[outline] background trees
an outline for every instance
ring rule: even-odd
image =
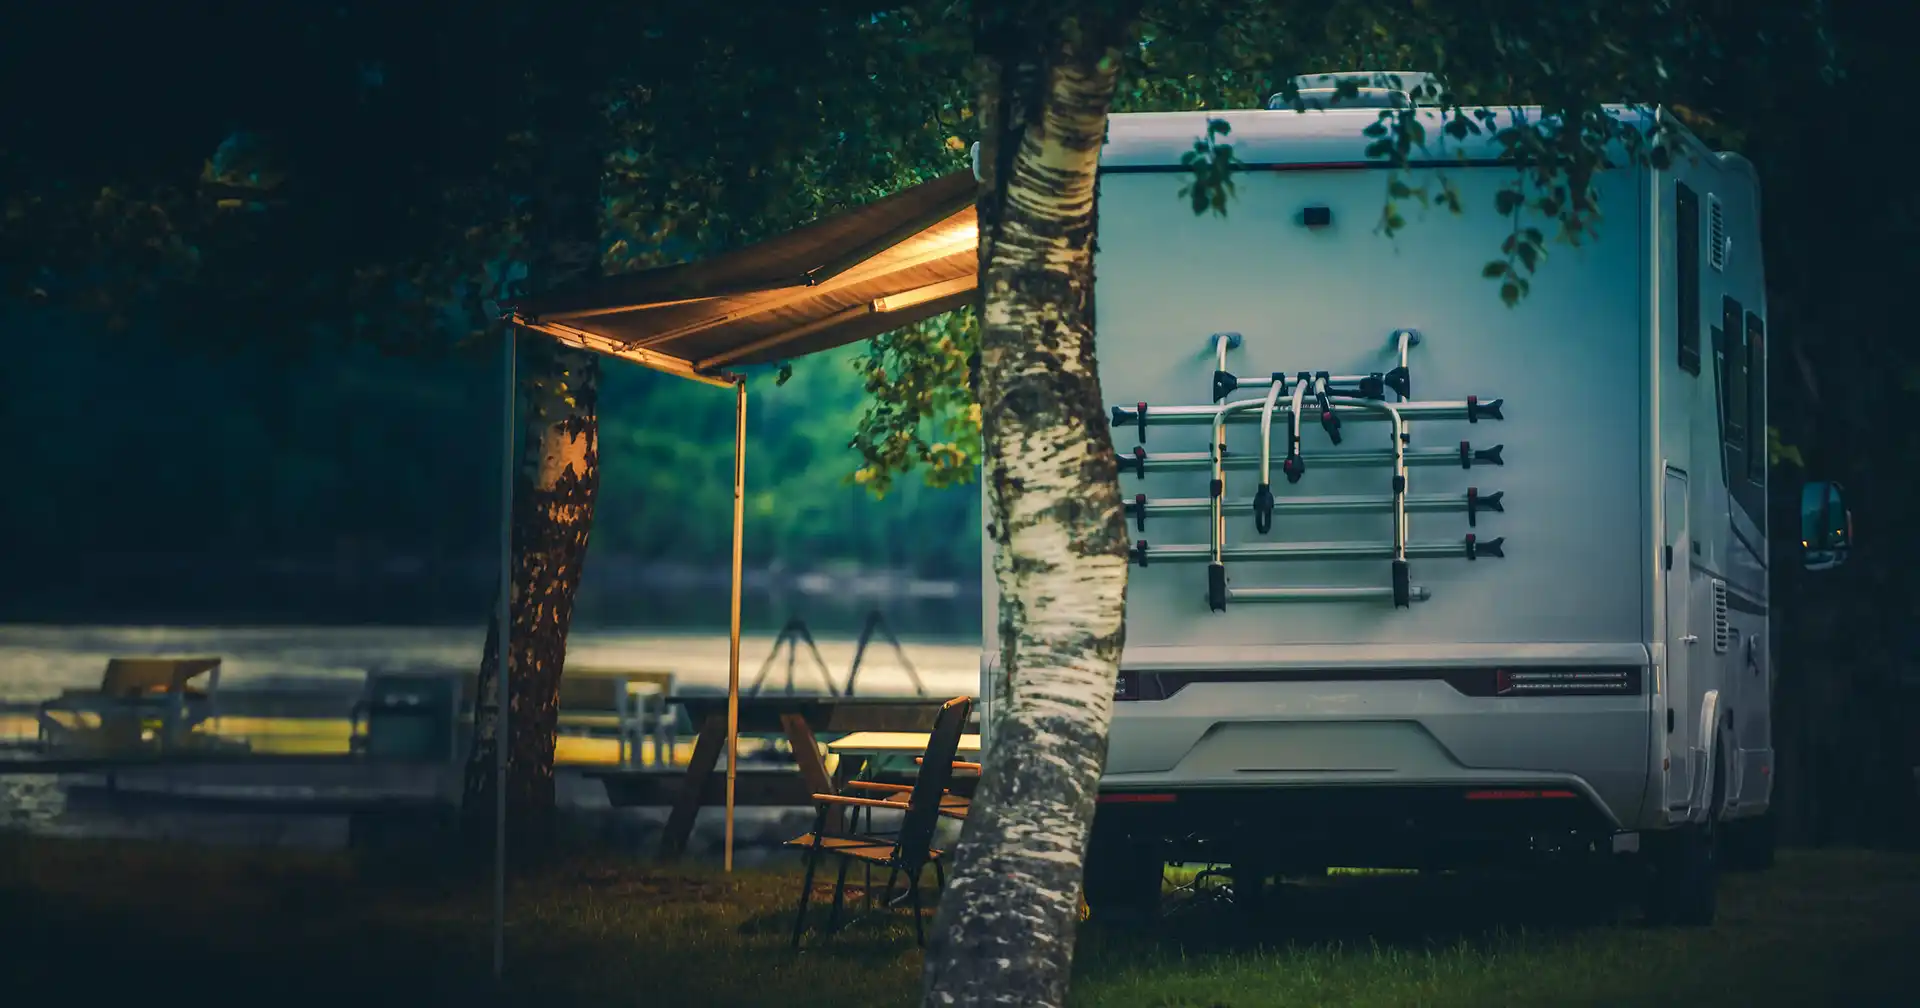
[[[752,4],[730,10],[757,32],[721,32],[686,5],[497,2],[468,13],[356,1],[286,10],[174,7],[164,16],[107,3],[16,3],[0,71],[9,101],[0,140],[0,286],[7,293],[0,417],[18,451],[0,513],[33,576],[8,584],[10,615],[66,580],[71,597],[109,598],[121,568],[82,559],[171,542],[188,572],[220,556],[406,554],[441,572],[491,548],[492,353],[472,337],[505,287],[701,254],[749,240],[962,162],[985,108],[968,62],[997,44],[968,3]],[[1903,523],[1906,384],[1920,362],[1903,330],[1914,200],[1901,181],[1913,141],[1885,113],[1904,58],[1893,13],[1865,2],[1836,5],[1823,26],[1808,3],[1575,5],[1517,13],[1483,3],[1282,5],[1211,1],[1144,4],[1113,43],[1115,110],[1257,105],[1292,73],[1377,66],[1445,73],[1463,101],[1532,101],[1573,113],[1601,98],[1676,102],[1708,137],[1750,151],[1764,172],[1775,343],[1774,415],[1784,442],[1853,490],[1865,545],[1848,568],[1814,585],[1779,563],[1783,792],[1797,837],[1884,837],[1912,743],[1898,685],[1913,657],[1890,618],[1915,604]],[[921,497],[918,476],[969,477],[983,420],[965,383],[979,323],[959,316],[876,340],[860,369],[803,363],[791,400],[774,393],[763,447],[783,464],[755,467],[758,549],[908,538],[912,512],[878,524],[874,509],[827,495],[845,469],[954,514],[971,513],[971,494]],[[651,376],[618,374],[596,389],[601,490],[622,505],[595,518],[596,547],[689,558],[722,555],[723,525],[692,518],[725,481],[699,464],[724,444],[724,404]],[[492,592],[484,566],[432,613],[476,620]],[[1063,39],[1076,8],[1040,3],[1007,24]],[[915,558],[929,570],[968,571],[975,544],[957,538]],[[206,578],[207,620],[253,592]],[[860,386],[873,397],[848,458],[833,427],[859,409]],[[1853,76],[1831,83],[1828,26]],[[168,579],[97,610],[153,599]],[[1550,154],[1575,167],[1584,142]]]

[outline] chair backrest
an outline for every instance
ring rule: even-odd
[[[929,742],[902,820],[898,839],[900,859],[910,871],[925,862],[939,816],[941,802],[952,777],[953,763],[972,705],[970,697],[956,697],[942,705],[929,738]]]
[[[101,693],[118,698],[132,698],[149,695],[185,692],[189,681],[212,672],[221,666],[222,658],[111,658],[102,676]]]

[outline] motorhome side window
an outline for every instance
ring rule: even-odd
[[[1748,478],[1756,483],[1765,483],[1769,454],[1765,408],[1766,398],[1766,368],[1764,324],[1757,314],[1749,312],[1746,316],[1746,343],[1748,420],[1747,429],[1752,432],[1753,445],[1748,454]]]
[[[1676,226],[1675,261],[1676,296],[1678,320],[1678,363],[1681,368],[1697,376],[1700,370],[1700,314],[1699,291],[1700,242],[1698,201],[1694,192],[1685,184],[1675,183]]]
[[[1715,347],[1718,367],[1722,430],[1727,459],[1727,476],[1734,477],[1746,472],[1748,405],[1748,363],[1742,305],[1732,297],[1723,298],[1722,324],[1715,329]]]

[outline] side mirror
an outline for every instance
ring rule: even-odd
[[[1813,481],[1802,485],[1800,519],[1804,568],[1811,571],[1832,569],[1844,563],[1849,556],[1852,536],[1852,516],[1845,504],[1843,488],[1840,484],[1828,481]]]

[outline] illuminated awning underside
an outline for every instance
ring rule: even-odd
[[[968,304],[976,285],[977,255],[976,184],[971,171],[962,170],[710,259],[599,279],[520,300],[509,306],[509,320],[571,344],[686,377],[719,382],[724,368],[776,361],[843,346]]]

